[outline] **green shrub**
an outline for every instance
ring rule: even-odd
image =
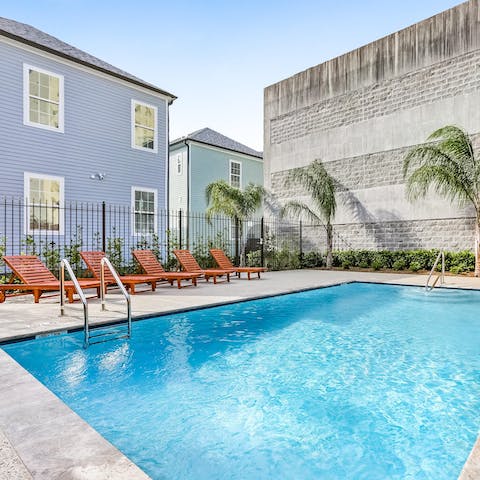
[[[246,256],[246,265],[250,267],[257,266],[261,266],[261,250],[256,250],[254,251],[250,251]]]
[[[295,250],[291,250],[288,246],[284,245],[281,249],[277,250],[270,250],[266,255],[265,259],[266,267],[270,270],[284,270],[297,269],[301,268],[301,264],[299,256],[299,252]]]
[[[371,264],[371,268],[377,271],[378,270],[382,269],[384,264],[381,257],[374,257]]]
[[[445,261],[446,269],[451,272],[456,273],[451,269],[456,267],[460,267],[462,272],[467,272],[475,270],[475,256],[473,252],[467,251],[461,251],[459,252],[445,252]]]
[[[414,261],[410,263],[409,269],[414,272],[417,272],[422,269],[422,268],[421,264],[417,261]]]
[[[427,270],[431,269],[438,255],[438,250],[433,249],[431,250],[411,250],[393,251],[383,250],[379,251],[363,250],[355,250],[337,251],[333,253],[333,267],[354,268],[358,267],[363,268],[371,267],[375,270],[386,269],[404,270],[408,266],[412,271]],[[475,259],[474,254],[470,251],[462,251],[460,252],[445,252],[445,265],[446,271],[457,272],[466,272],[473,271],[475,266]],[[441,271],[441,261],[437,266],[437,271]]]
[[[343,269],[344,269],[348,270],[352,265],[350,261],[348,260],[344,260],[341,265]]]
[[[317,252],[309,252],[302,255],[301,264],[302,268],[312,268],[321,267],[325,265],[325,261],[323,255]]]
[[[395,270],[404,270],[406,267],[406,262],[404,258],[400,258],[396,260],[395,261],[392,265],[392,268]]]

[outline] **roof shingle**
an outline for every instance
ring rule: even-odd
[[[263,153],[255,150],[238,142],[215,131],[209,128],[203,128],[185,136],[177,139],[171,142],[171,145],[184,141],[190,140],[206,144],[249,155],[259,158],[263,158]]]

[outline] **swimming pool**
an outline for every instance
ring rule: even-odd
[[[133,339],[108,342],[82,350],[82,333],[47,338],[3,346],[7,352],[154,479],[436,479],[456,479],[478,434],[480,403],[480,321],[478,317],[480,293],[457,290],[438,290],[426,295],[421,288],[366,284],[350,284],[324,289],[143,320],[134,324]]]

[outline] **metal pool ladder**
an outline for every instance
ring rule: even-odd
[[[445,254],[442,248],[437,256],[433,266],[428,277],[425,287],[426,291],[430,291],[434,289],[440,279],[440,285],[443,285],[445,282]],[[437,266],[441,258],[442,263],[442,267],[441,271],[430,286],[430,281],[435,271]]]
[[[130,338],[132,329],[131,310],[131,302],[130,297],[111,262],[105,256],[101,261],[101,271],[100,294],[102,311],[106,311],[105,300],[106,285],[105,282],[105,266],[108,268],[121,291],[126,301],[127,309],[127,333],[118,332],[118,330],[112,329],[108,331],[97,333],[91,333],[89,324],[88,305],[85,295],[67,259],[62,259],[60,263],[60,272],[61,270],[60,281],[61,315],[64,316],[65,304],[65,269],[67,270],[83,305],[84,323],[84,348],[88,348],[89,344],[98,343],[110,340],[122,338]],[[92,340],[100,338],[100,340],[92,341]],[[119,327],[118,325],[111,328]]]

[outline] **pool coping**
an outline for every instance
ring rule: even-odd
[[[208,303],[197,306],[192,306],[173,309],[167,311],[155,312],[132,316],[132,322],[161,317],[187,312],[207,309],[221,306],[242,303],[298,293],[335,287],[347,284],[358,283],[377,283],[375,282],[364,282],[351,280],[353,281],[338,282],[330,285],[325,285],[291,290],[280,293],[268,294],[245,298]],[[41,330],[30,334],[23,334],[5,338],[0,338],[0,348],[5,345],[44,338],[50,336],[75,333],[84,329],[80,326],[70,328]],[[125,323],[127,318],[118,318],[120,319],[102,321],[90,326],[90,330],[100,329]],[[386,284],[379,282],[378,284]]]
[[[155,312],[132,316],[132,322],[153,318],[158,318],[170,315],[211,308],[226,305],[241,303],[304,292],[329,288],[356,283],[379,285],[383,285],[402,286],[412,288],[424,288],[424,286],[405,283],[392,283],[375,281],[353,280],[348,280],[325,285],[323,285],[290,290],[278,293],[265,294],[244,298],[215,302],[194,306],[175,308],[167,311]],[[27,334],[23,334],[0,338],[0,348],[5,345],[44,338],[50,336],[75,333],[83,330],[83,326],[74,326],[76,327],[40,330]],[[101,320],[90,326],[90,330],[100,329],[121,324],[127,322],[127,317],[110,320]],[[480,288],[468,288],[453,286],[442,287],[451,290],[474,291],[480,291]]]
[[[29,389],[35,390],[43,399],[35,405],[35,412],[44,410],[49,422],[53,416],[68,417],[82,432],[81,437],[89,438],[92,444],[97,444],[101,451],[108,451],[109,462],[100,455],[89,456],[88,459],[79,459],[73,456],[75,463],[69,465],[61,472],[44,467],[45,445],[62,443],[59,451],[66,450],[59,460],[68,463],[68,448],[63,448],[72,443],[67,440],[59,443],[58,438],[63,436],[66,429],[60,428],[51,432],[50,438],[44,438],[45,442],[26,441],[12,426],[10,414],[5,417],[5,410],[0,399],[0,433],[4,433],[11,446],[32,476],[20,478],[60,479],[77,478],[88,479],[92,478],[139,479],[149,478],[145,473],[75,413],[64,403],[0,348],[0,365],[5,363],[5,355],[15,365],[10,367],[16,374],[4,376],[4,372],[0,369],[0,377],[5,378],[15,390],[14,395],[25,399]],[[389,281],[377,281],[354,279],[334,282],[329,284],[290,289],[273,293],[213,302],[195,306],[190,306],[135,316],[132,321],[136,321],[192,311],[292,294],[355,283],[401,286],[422,288],[422,285],[410,283],[396,283]],[[457,480],[472,480],[480,478],[480,435],[474,445]],[[0,346],[52,335],[72,333],[83,330],[82,326],[72,328],[40,330],[31,334],[24,334],[0,339]],[[32,405],[27,402],[8,402],[23,412],[23,417],[32,419]],[[120,323],[126,319],[116,319],[98,322],[93,328],[100,328]],[[468,288],[452,286],[444,286],[450,289],[472,291],[480,291],[480,288]],[[12,383],[12,379],[21,377],[25,381]],[[28,424],[19,430],[29,431]],[[51,415],[56,411],[62,415]],[[38,388],[45,390],[40,394]],[[50,441],[53,435],[55,442]],[[29,446],[25,450],[25,442]],[[97,459],[91,463],[92,458]]]

